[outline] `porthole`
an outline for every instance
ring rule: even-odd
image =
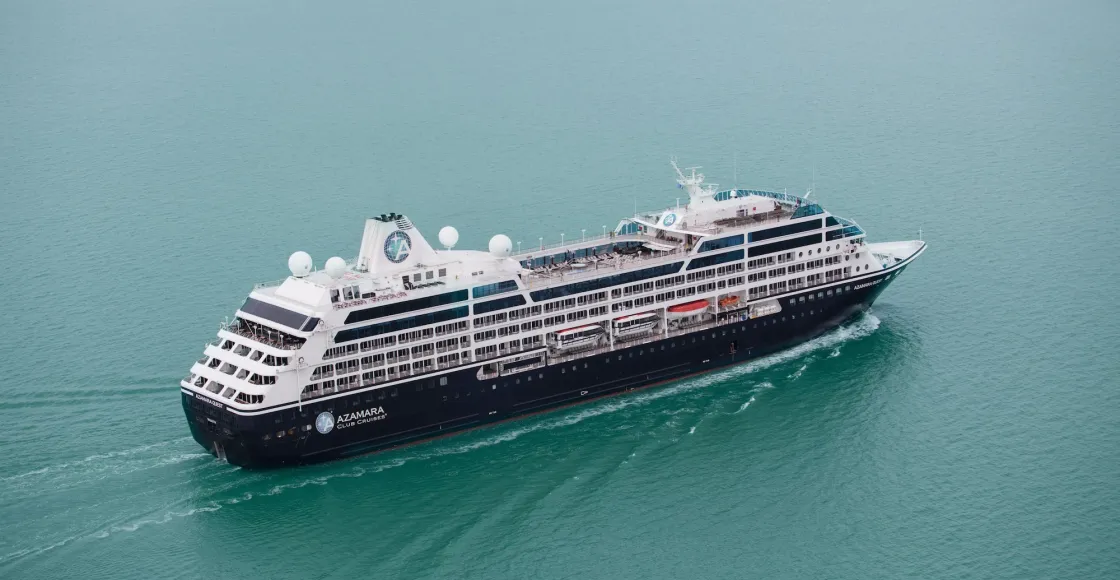
[[[858,272],[860,271],[860,266],[856,266],[855,271]]]
[[[819,248],[817,250],[818,255],[819,254],[823,251]]]
[[[804,303],[805,301],[805,296],[802,296],[798,299],[800,303]]]
[[[850,259],[850,255],[845,255],[845,261],[848,261]]]
[[[802,258],[804,254],[803,252],[799,252],[798,255],[799,259],[801,256]]]
[[[831,251],[831,247],[830,245],[826,247],[826,249],[827,251]]]
[[[851,287],[850,285],[846,286],[845,287],[845,291],[850,291]]]

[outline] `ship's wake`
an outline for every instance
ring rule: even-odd
[[[173,465],[181,477],[159,489],[131,490],[121,485],[119,497],[105,499],[101,504],[135,505],[144,495],[181,487],[197,490],[180,499],[130,515],[117,515],[99,522],[87,522],[84,529],[38,546],[0,555],[0,566],[57,548],[75,541],[94,540],[220,510],[224,508],[310,486],[324,486],[337,479],[360,478],[416,462],[463,454],[508,443],[532,434],[566,428],[582,422],[644,406],[660,400],[731,382],[792,361],[800,360],[826,349],[835,357],[844,343],[871,335],[879,328],[881,321],[868,312],[852,322],[797,346],[727,369],[675,382],[665,387],[601,401],[577,409],[490,428],[478,434],[462,434],[455,440],[437,440],[402,450],[304,468],[318,473],[299,477],[301,469],[270,472],[250,472],[219,462],[208,454],[197,451],[189,436],[92,456],[0,478],[0,505],[13,503],[37,489],[49,488],[52,493],[90,486],[103,479]],[[763,393],[776,387],[768,380],[762,380],[745,390],[735,392],[748,397],[732,414],[744,413]],[[806,360],[788,379],[797,380],[809,365]],[[197,483],[217,479],[203,489]],[[696,432],[696,423],[688,429],[691,434]],[[296,476],[294,481],[275,482]]]

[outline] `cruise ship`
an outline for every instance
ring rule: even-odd
[[[516,250],[507,235],[494,235],[485,251],[455,249],[459,233],[449,225],[438,232],[439,249],[433,248],[408,217],[393,212],[366,219],[357,259],[330,258],[317,270],[308,254],[298,251],[289,258],[289,278],[255,286],[230,322],[225,322],[180,384],[182,405],[194,440],[218,457],[241,467],[267,467],[316,462],[381,450],[550,409],[635,390],[748,361],[824,333],[871,306],[875,299],[927,246],[919,240],[869,244],[857,223],[831,214],[806,196],[746,189],[719,190],[693,168],[682,171],[674,162],[678,185],[687,192],[687,203],[622,219],[611,232]]]

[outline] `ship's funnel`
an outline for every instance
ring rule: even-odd
[[[405,216],[391,213],[367,219],[361,243],[358,261],[358,269],[371,272],[390,274],[397,271],[407,270],[415,267],[419,264],[432,264],[436,262],[436,253],[420,233]]]

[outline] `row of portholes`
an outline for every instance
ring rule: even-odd
[[[824,251],[831,251],[831,244],[824,249]],[[817,248],[816,254],[821,254],[823,249]],[[800,258],[804,256],[804,251],[798,253],[798,257]],[[809,249],[808,254],[812,255],[813,251]],[[840,246],[838,244],[837,249],[840,249]]]
[[[776,325],[780,322],[787,322],[787,316],[782,316],[780,320],[775,320],[769,321],[764,319],[762,323],[763,327],[770,325]],[[790,315],[790,320],[794,320],[798,318],[798,317],[795,313],[794,315]],[[810,310],[807,315],[815,315],[815,310]],[[806,313],[802,312],[799,316],[803,319],[806,315]],[[754,323],[754,328],[758,328],[758,323]]]

